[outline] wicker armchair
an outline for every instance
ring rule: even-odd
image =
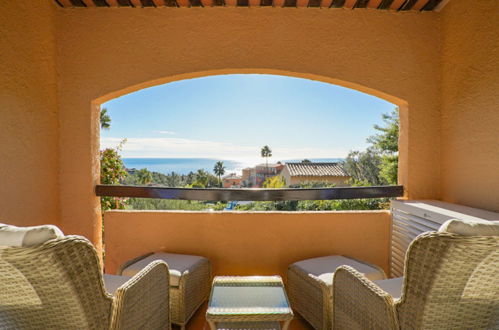
[[[333,275],[336,269],[343,265],[348,265],[359,271],[372,280],[379,280],[387,278],[384,271],[377,266],[362,261],[347,257],[338,255],[332,255],[304,260],[294,263],[288,267],[287,280],[287,289],[289,300],[294,311],[298,313],[316,330],[331,330],[332,291]]]
[[[164,280],[168,275],[167,265],[160,261],[150,264],[138,274],[119,287],[113,296],[105,291],[99,260],[93,246],[85,238],[77,236],[66,236],[62,238],[52,239],[42,244],[31,247],[0,247],[0,329],[166,329],[170,328],[168,297],[168,282]]]
[[[403,283],[400,298],[394,297],[351,267],[342,266],[335,273],[333,283],[333,329],[499,329],[499,236],[464,236],[441,232],[429,232],[420,235],[410,245],[406,256]]]

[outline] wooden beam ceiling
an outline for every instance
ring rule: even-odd
[[[372,9],[399,11],[430,11],[441,8],[448,0],[54,0],[58,6],[65,8],[84,7],[132,7],[136,8],[151,7],[160,7],[164,6],[173,7],[202,7],[225,6],[250,7],[266,6],[283,7],[309,7],[332,8],[359,9],[367,8]]]

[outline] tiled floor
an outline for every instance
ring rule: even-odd
[[[185,330],[209,330],[209,327],[206,321],[205,316],[206,311],[207,307],[207,303],[205,303],[196,313],[188,324]],[[313,328],[305,321],[295,314],[295,318],[290,325],[289,330],[313,330]],[[179,327],[175,327],[172,329],[176,330],[180,329]]]

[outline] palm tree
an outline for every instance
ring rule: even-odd
[[[138,170],[137,173],[138,183],[142,185],[147,185],[151,183],[153,179],[152,174],[151,172],[150,172],[145,168]]]
[[[271,157],[272,157],[272,151],[268,145],[265,145],[261,150],[261,157],[266,158],[266,175],[267,175],[269,171],[268,170],[268,158]]]
[[[201,169],[199,169],[196,174],[196,179],[195,184],[200,187],[206,187],[208,184],[209,178],[208,174],[205,170]]]
[[[222,187],[222,183],[221,176],[224,175],[225,171],[224,163],[221,161],[217,161],[214,167],[214,173],[218,176],[220,187]]]
[[[110,130],[111,118],[108,113],[106,108],[103,108],[100,113],[100,125],[101,129]]]

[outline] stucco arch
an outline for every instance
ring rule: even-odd
[[[60,182],[61,225],[68,232],[87,236],[98,244],[101,230],[100,207],[93,188],[98,181],[98,156],[99,143],[98,110],[101,102],[144,88],[172,81],[216,74],[243,73],[269,73],[322,81],[350,88],[382,98],[399,106],[401,114],[400,183],[404,185],[409,198],[434,198],[438,196],[439,178],[439,38],[425,38],[429,35],[438,35],[438,25],[432,13],[422,15],[418,13],[391,14],[379,11],[342,11],[267,9],[250,10],[237,8],[211,8],[207,10],[179,10],[166,8],[146,10],[105,10],[95,9],[58,11],[58,35]],[[386,30],[400,33],[379,33]]]
[[[161,85],[172,82],[183,80],[219,75],[242,74],[261,74],[276,75],[313,80],[340,86],[352,89],[383,99],[400,107],[407,107],[407,102],[400,98],[372,88],[348,81],[316,74],[296,72],[279,69],[265,68],[230,68],[226,69],[210,70],[174,75],[151,80],[127,87],[120,90],[111,92],[107,94],[92,100],[92,105],[99,105],[115,98],[147,88]]]

